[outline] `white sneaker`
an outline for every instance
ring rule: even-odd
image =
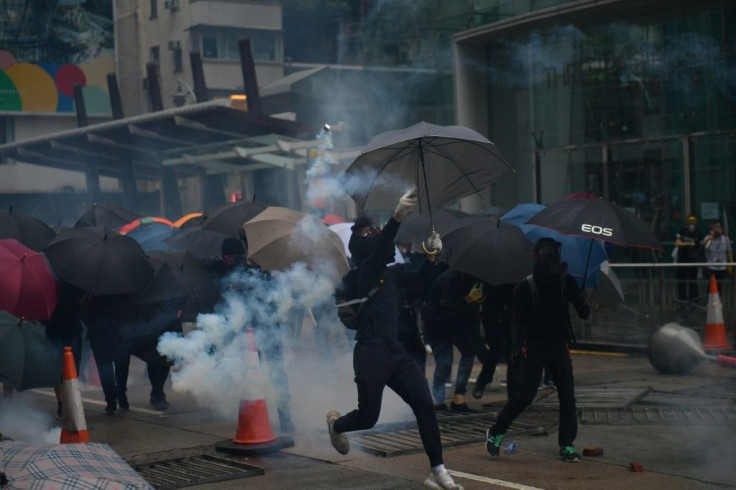
[[[333,410],[327,413],[326,418],[332,445],[339,453],[344,455],[348,453],[350,449],[350,444],[347,435],[335,432],[333,427],[334,423],[340,416],[339,412]]]
[[[455,482],[447,469],[443,469],[438,472],[430,471],[429,475],[424,482],[425,486],[437,489],[454,490],[463,490],[463,487]]]

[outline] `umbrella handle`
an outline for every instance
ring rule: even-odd
[[[585,266],[582,285],[582,289],[584,290],[587,277],[587,273],[589,265],[590,258],[592,251],[593,243],[593,239],[590,239],[590,243]]]
[[[425,246],[425,241],[422,241],[422,249],[425,254],[433,256],[438,254],[441,251],[437,249],[431,250],[427,249],[426,244]],[[433,225],[432,226],[432,230],[431,235],[432,235],[437,232],[436,231]],[[430,221],[431,219],[431,212],[430,214]]]
[[[434,232],[433,219],[431,207],[428,187],[428,183],[426,175],[426,170],[425,165],[421,137],[418,141],[418,145],[421,165],[422,169],[422,174],[424,179],[425,193],[427,197],[427,207],[429,215],[430,225],[432,227],[432,231]],[[427,254],[426,249],[423,243],[423,247]]]

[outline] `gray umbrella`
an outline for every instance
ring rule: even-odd
[[[513,170],[492,142],[475,131],[464,126],[441,126],[421,122],[407,128],[381,133],[371,140],[344,174],[350,182],[359,182],[360,186],[348,185],[349,194],[362,209],[391,208],[405,191],[416,186],[418,191],[419,211],[431,209],[453,200],[476,193]]]
[[[0,381],[10,384],[19,391],[40,387],[53,387],[59,384],[62,372],[62,363],[61,352],[47,339],[44,328],[40,323],[23,321],[7,312],[0,311],[0,345],[2,345],[2,355],[0,355]]]

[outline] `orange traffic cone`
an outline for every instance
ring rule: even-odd
[[[63,415],[60,443],[77,443],[90,442],[89,435],[84,414],[78,378],[71,346],[64,348],[62,387]]]
[[[252,329],[247,327],[246,333],[248,344],[248,349],[245,355],[246,362],[247,398],[240,402],[237,431],[234,438],[216,443],[214,448],[218,451],[233,454],[258,454],[272,452],[294,445],[293,438],[285,436],[276,437],[271,429],[265,397],[265,393],[258,355]]]
[[[730,350],[732,347],[727,338],[722,310],[722,304],[720,298],[716,280],[714,275],[711,275],[709,288],[708,301],[707,316],[703,346],[706,351],[721,351]]]

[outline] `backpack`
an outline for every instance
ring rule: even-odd
[[[352,268],[342,279],[335,291],[336,306],[338,310],[338,317],[346,328],[353,330],[357,330],[364,319],[369,300],[377,292],[379,286],[374,287],[364,298],[357,298],[357,284],[358,268]]]

